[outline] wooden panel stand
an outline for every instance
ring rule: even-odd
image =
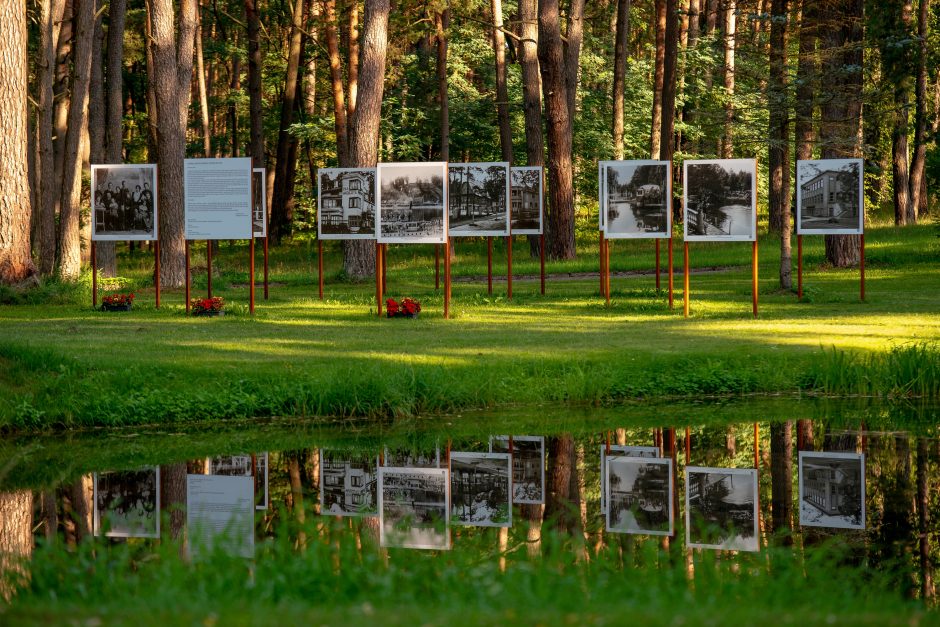
[[[667,245],[668,251],[668,298],[669,308],[673,310],[674,302],[674,271],[673,248],[673,241],[671,237],[670,238]]]
[[[448,235],[445,241],[444,248],[444,271],[445,275],[444,304],[444,318],[449,320],[451,295],[451,270],[450,251],[451,241]]]
[[[439,280],[440,278],[440,247],[439,243],[434,245],[435,267],[435,290],[438,290],[440,286]]]
[[[488,235],[487,240],[487,278],[488,294],[492,295],[492,262],[493,244],[492,237]]]
[[[610,307],[610,296],[611,292],[610,275],[610,253],[611,245],[610,240],[605,238],[604,245],[604,287],[605,303],[607,307]]]
[[[539,245],[540,255],[540,271],[541,293],[543,296],[545,293],[545,241],[544,234],[540,234],[539,237],[540,241]]]
[[[212,298],[212,241],[207,239],[206,244],[207,249],[206,253],[207,269],[207,290],[208,298]],[[253,282],[253,276],[249,278]],[[253,244],[253,237],[252,242]]]
[[[603,231],[599,231],[599,292],[602,296],[605,294],[604,265],[605,258],[604,253],[605,239]]]
[[[803,295],[802,258],[802,235],[797,235],[797,246],[798,250],[797,254],[798,260],[798,300],[801,300]]]
[[[319,299],[323,300],[324,285],[323,268],[323,244],[322,240],[318,240],[318,291]]]
[[[758,241],[755,239],[752,246],[752,307],[754,319],[758,317],[758,279],[759,273],[758,262]]]
[[[376,302],[377,316],[381,317],[383,310],[383,291],[382,264],[381,245],[376,241],[375,248],[375,268],[376,290]]]
[[[688,319],[689,315],[690,283],[689,276],[690,271],[689,264],[689,246],[688,242],[684,242],[684,317]]]
[[[189,240],[185,240],[185,302],[186,314],[190,313],[190,302],[191,298],[190,291],[191,280],[190,261],[190,244]]]
[[[512,300],[513,293],[512,292],[513,285],[512,254],[512,238],[511,234],[507,238],[507,296],[508,300]]]
[[[92,272],[93,308],[97,309],[97,274],[96,251],[96,244],[95,240],[92,240],[90,246],[90,253]]]
[[[655,284],[657,293],[659,292],[661,287],[660,274],[660,250],[661,248],[659,239],[655,239]]]
[[[861,301],[865,301],[865,238],[864,233],[860,235],[860,297]]]
[[[252,316],[255,312],[255,238],[251,237],[249,244],[249,311]]]
[[[155,270],[154,274],[155,296],[156,300],[155,305],[159,310],[161,302],[161,285],[160,252],[160,247],[159,240],[154,242],[154,253],[155,259],[154,264]]]
[[[387,292],[387,248],[388,244],[381,244],[380,247],[381,257],[382,279],[382,286],[383,294]]]
[[[268,237],[266,236],[263,241],[264,276],[264,300],[268,300],[269,296],[269,250]]]

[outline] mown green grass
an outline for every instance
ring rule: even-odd
[[[675,309],[668,308],[665,291],[655,292],[652,276],[614,278],[611,308],[599,296],[597,278],[548,281],[546,296],[539,295],[537,281],[516,281],[511,302],[500,282],[489,297],[484,282],[454,282],[451,320],[442,319],[443,296],[435,290],[431,247],[391,247],[387,295],[417,297],[425,308],[419,320],[388,320],[375,317],[373,283],[340,282],[338,245],[328,242],[326,299],[316,299],[315,246],[304,242],[272,249],[272,299],[259,302],[255,317],[248,316],[245,249],[222,243],[213,290],[231,303],[224,319],[186,318],[180,290],[164,292],[163,307],[155,311],[149,283],[150,257],[141,253],[119,259],[124,286],[142,288],[133,313],[92,312],[87,290],[82,302],[59,300],[0,307],[0,428],[11,430],[186,422],[279,415],[397,417],[530,403],[607,403],[635,400],[771,393],[940,397],[940,244],[930,226],[872,228],[867,234],[867,301],[858,301],[858,270],[834,270],[823,265],[823,238],[806,238],[804,248],[805,286],[809,303],[778,289],[773,238],[761,239],[760,318],[751,318],[750,244],[693,244],[693,267],[727,266],[726,271],[692,275],[690,320],[681,316],[681,275],[677,272]],[[652,242],[616,242],[613,269],[652,268]],[[485,242],[460,241],[454,272],[475,276],[485,273]],[[597,268],[587,235],[578,260],[548,264],[553,275]],[[524,242],[516,246],[516,273],[536,274],[538,263],[523,256]],[[205,288],[205,271],[196,275],[194,294]]]

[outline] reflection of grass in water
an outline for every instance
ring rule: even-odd
[[[905,599],[888,574],[877,569],[851,566],[851,548],[828,543],[805,550],[771,549],[761,554],[694,552],[694,578],[689,578],[681,542],[664,551],[658,539],[633,538],[627,545],[611,538],[586,560],[573,559],[571,539],[545,530],[540,555],[530,556],[525,546],[525,528],[511,529],[504,573],[494,549],[498,532],[492,529],[463,528],[451,552],[390,550],[384,560],[367,525],[309,517],[305,526],[307,544],[300,550],[292,540],[298,529],[284,521],[281,536],[258,543],[254,562],[230,557],[216,549],[197,566],[183,562],[173,542],[108,546],[103,542],[82,544],[74,553],[61,546],[39,546],[30,565],[30,586],[19,593],[3,617],[12,624],[82,622],[91,617],[122,623],[153,624],[203,622],[209,614],[222,623],[284,623],[338,623],[443,624],[543,622],[553,624],[570,617],[572,623],[619,623],[626,615],[645,624],[749,624],[768,619],[774,624],[820,624],[830,616],[841,623],[905,624],[937,618],[918,602]]]

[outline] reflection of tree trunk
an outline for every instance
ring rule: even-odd
[[[772,494],[772,531],[776,534],[786,531],[786,535],[781,538],[784,545],[792,545],[792,511],[793,498],[792,489],[792,421],[770,423],[770,430],[771,474]]]
[[[14,591],[7,588],[9,572],[14,570],[26,577],[27,570],[20,562],[31,555],[33,546],[32,534],[33,494],[29,491],[20,491],[16,492],[0,492],[0,599],[10,599]]]
[[[733,458],[736,453],[736,438],[735,431],[733,426],[728,426],[725,435],[725,448],[727,456]]]
[[[76,544],[92,533],[93,499],[93,480],[91,476],[84,476],[69,487],[69,500],[71,508],[71,519],[74,526],[74,535]]]
[[[917,443],[917,503],[919,543],[919,559],[921,591],[921,599],[927,601],[933,598],[934,594],[932,563],[930,554],[929,531],[929,499],[930,493],[928,468],[929,460],[928,443],[926,438],[920,437]]]
[[[298,547],[302,548],[306,546],[305,517],[304,498],[302,480],[302,460],[303,454],[300,452],[292,451],[284,454],[287,462],[289,479],[289,486],[291,498],[291,508],[297,523],[297,536],[296,543]]]
[[[161,466],[160,478],[161,482],[161,510],[169,513],[169,537],[175,540],[181,538],[185,529],[186,515],[187,479],[186,481],[187,467],[185,463],[174,464]]]
[[[527,522],[527,547],[529,556],[538,556],[540,552],[541,530],[543,518],[543,505],[537,504],[525,504],[520,506],[520,517]]]
[[[910,442],[907,436],[894,437],[894,468],[882,475],[883,497],[883,512],[877,545],[879,568],[893,573],[896,584],[904,596],[913,598],[916,594],[919,587],[913,576],[914,572],[909,566],[912,560],[913,542],[915,530],[914,525],[915,490],[912,480],[912,475]],[[892,457],[889,450],[887,460]],[[885,443],[891,440],[881,440]]]
[[[56,495],[54,491],[44,491],[41,496],[42,500],[42,506],[45,529],[45,538],[50,541],[54,540],[57,534],[58,526],[58,515]]]
[[[573,437],[569,434],[564,434],[559,436],[550,438],[548,443],[549,455],[549,484],[546,496],[545,519],[561,531],[571,531],[573,527],[571,496],[571,485],[572,463],[574,456],[574,444]]]
[[[320,514],[319,495],[320,451],[316,448],[306,450],[307,460],[305,482],[309,487],[311,495],[314,499],[313,510],[315,514]]]
[[[797,420],[798,440],[800,444],[799,450],[806,451],[814,451],[814,443],[813,422],[810,420]]]

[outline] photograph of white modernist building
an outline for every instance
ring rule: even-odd
[[[864,225],[863,159],[826,159],[822,160],[800,160],[797,165],[797,234],[862,234]]]
[[[322,239],[375,239],[375,168],[323,168],[318,171],[318,236]]]

